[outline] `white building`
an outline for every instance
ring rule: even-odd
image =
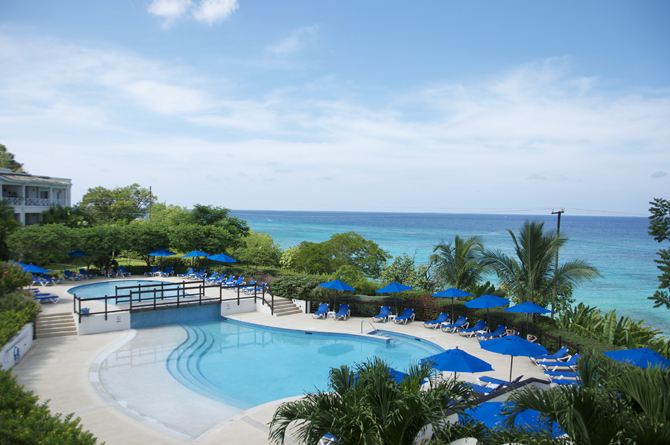
[[[38,176],[25,173],[17,173],[5,168],[0,168],[0,184],[2,188],[2,199],[14,207],[14,218],[26,226],[40,222],[42,212],[55,205],[71,206],[71,190],[72,184],[70,179],[58,178],[53,178],[46,176]]]

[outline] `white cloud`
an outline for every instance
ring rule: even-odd
[[[661,171],[655,171],[650,177],[655,179],[665,177],[667,174],[665,172]]]
[[[239,6],[237,0],[202,0],[200,4],[193,9],[193,17],[200,21],[205,22],[211,25],[215,22],[226,20]]]
[[[298,29],[277,43],[269,46],[265,50],[280,56],[291,54],[301,50],[305,45],[307,40],[315,34],[316,30],[316,26],[309,26]]]
[[[148,12],[165,19],[165,25],[169,25],[176,19],[186,15],[190,11],[193,18],[199,21],[207,23],[211,25],[216,22],[226,20],[239,6],[237,0],[202,0],[197,4],[190,0],[153,0],[148,7]]]

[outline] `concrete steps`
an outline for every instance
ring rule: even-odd
[[[283,316],[302,313],[302,312],[290,299],[275,297],[274,302],[274,316],[278,317]]]
[[[36,321],[36,339],[62,336],[77,335],[77,331],[75,321],[73,315],[70,313],[63,313],[59,314],[39,314]]]

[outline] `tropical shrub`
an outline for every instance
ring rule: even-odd
[[[274,295],[285,298],[296,298],[295,293],[290,290],[291,286],[297,290],[300,295],[307,298],[312,290],[317,287],[319,283],[327,281],[317,279],[317,277],[302,275],[304,276],[283,276],[278,278],[271,283],[271,290]]]
[[[11,263],[0,263],[0,295],[3,295],[7,292],[29,285],[32,279],[30,274],[25,272],[20,265]]]
[[[6,294],[0,296],[0,347],[4,346],[26,323],[35,322],[37,314],[40,310],[40,306],[20,291]]]
[[[18,231],[13,232],[7,239],[7,244],[12,254],[15,258],[19,258],[22,262],[40,265],[51,263],[59,262],[68,258],[68,253],[72,250],[73,244],[73,229],[60,224],[49,224],[44,226],[36,225],[32,225]]]
[[[281,248],[275,243],[270,235],[266,233],[251,232],[248,236],[240,239],[241,246],[233,251],[233,256],[239,261],[247,264],[274,267],[278,267],[282,256]]]
[[[406,254],[402,254],[394,259],[390,264],[388,263],[383,266],[381,272],[379,279],[382,283],[389,284],[387,283],[395,282],[409,286],[419,290],[429,291],[433,289],[434,283],[430,276],[430,266],[422,264],[417,265],[415,259]]]

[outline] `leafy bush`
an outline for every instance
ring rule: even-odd
[[[271,285],[271,291],[276,296],[287,298],[296,298],[295,294],[289,289],[292,285],[303,297],[308,297],[313,289],[317,287],[319,283],[326,281],[324,280],[319,280],[315,277],[311,276],[282,276],[273,281]]]
[[[0,370],[0,436],[2,443],[31,445],[36,444],[72,444],[83,445],[94,444],[98,441],[90,432],[82,430],[79,418],[72,420],[73,413],[61,418],[61,414],[52,415],[47,405],[48,401],[38,405],[38,397],[33,395],[32,391],[24,391],[22,386],[18,384],[15,377],[8,371]]]
[[[3,295],[7,292],[12,291],[21,287],[29,285],[31,281],[31,274],[25,272],[20,265],[11,263],[0,263],[0,295]]]
[[[20,292],[16,292],[0,296],[0,347],[4,346],[26,323],[35,322],[37,314],[40,309],[38,304],[30,300]]]

